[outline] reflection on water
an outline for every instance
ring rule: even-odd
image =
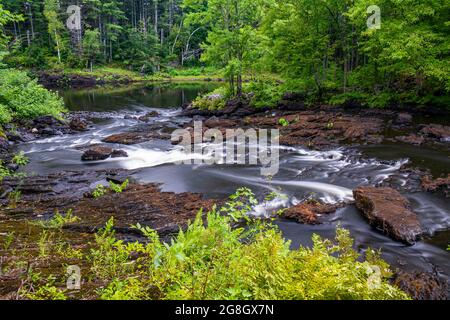
[[[117,88],[105,87],[89,89],[74,89],[64,90],[59,92],[63,99],[68,109],[72,111],[117,111],[125,108],[130,109],[144,107],[153,107],[164,108],[179,107],[193,100],[200,94],[206,93],[216,88],[221,84],[210,82],[201,82],[197,83],[180,84],[172,83],[140,83],[132,86],[118,87]]]

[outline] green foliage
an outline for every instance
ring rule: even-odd
[[[92,195],[94,198],[95,199],[99,198],[106,194],[107,190],[104,185],[98,184],[100,185],[97,185],[92,193]]]
[[[205,95],[196,98],[192,103],[192,107],[202,110],[219,110],[225,107],[227,100],[229,96],[228,89],[225,87],[220,87]]]
[[[24,166],[28,164],[29,163],[29,159],[25,156],[23,151],[21,151],[17,154],[15,154],[12,160],[12,163],[16,164],[20,166]]]
[[[57,118],[61,117],[61,112],[65,111],[62,99],[55,94],[45,89],[34,80],[30,79],[25,72],[11,69],[0,69],[0,77],[2,80],[0,83],[0,102],[3,107],[0,108],[3,120],[18,119],[31,119],[45,115],[50,115]]]
[[[116,193],[121,193],[128,187],[129,181],[127,178],[123,183],[119,185],[120,184],[115,184],[114,182],[110,181],[109,184],[111,191],[112,191]]]
[[[70,210],[65,214],[61,214],[57,211],[54,216],[50,219],[49,220],[41,221],[36,222],[36,224],[45,229],[60,229],[66,225],[69,224],[74,223],[80,220],[80,218],[76,216],[74,216],[72,210]]]
[[[15,238],[15,232],[13,231],[7,233],[3,242],[3,248],[5,251],[9,249],[13,243]]]
[[[289,121],[284,118],[280,118],[278,122],[279,124],[280,125],[284,127],[290,126],[288,125],[290,124]]]
[[[244,85],[244,92],[250,95],[251,99],[250,104],[256,108],[267,107],[276,107],[278,103],[282,98],[285,91],[285,87],[278,83],[274,81],[270,81],[262,79],[262,80],[251,81]]]
[[[388,265],[380,259],[379,253],[368,249],[364,260],[353,248],[353,242],[348,231],[338,227],[335,240],[325,240],[316,235],[313,238],[313,247],[292,249],[290,242],[284,240],[280,231],[271,222],[248,219],[248,214],[258,202],[251,190],[241,187],[220,210],[213,209],[205,215],[200,211],[195,220],[190,223],[186,231],[182,231],[168,243],[160,240],[156,231],[139,224],[133,227],[148,239],[144,242],[127,242],[116,239],[112,217],[95,237],[95,242],[84,260],[90,267],[90,273],[87,278],[93,278],[106,285],[96,291],[101,299],[232,299],[352,299],[408,299],[407,295],[389,283],[388,279],[391,275]],[[40,294],[32,298],[46,296],[63,298],[54,283],[50,282],[51,288],[34,286]],[[42,242],[48,242],[48,235],[44,235]],[[49,251],[44,245],[44,255]]]
[[[3,163],[0,159],[0,182],[6,177],[8,177],[12,175],[12,174],[8,168],[4,167]]]

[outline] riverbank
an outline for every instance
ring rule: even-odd
[[[98,86],[111,85],[125,85],[134,83],[149,82],[202,82],[200,81],[210,82],[214,81],[219,82],[223,81],[222,77],[215,72],[211,72],[206,74],[199,74],[194,70],[188,70],[174,71],[170,73],[156,73],[152,75],[145,75],[132,71],[116,67],[100,67],[92,70],[69,69],[57,70],[36,71],[35,73],[41,84],[47,88],[51,89],[62,88],[90,88]]]

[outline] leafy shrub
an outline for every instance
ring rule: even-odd
[[[4,105],[0,103],[0,125],[3,124],[9,123],[12,119],[12,117],[9,109]]]
[[[29,162],[29,161],[28,157],[26,157],[23,151],[22,151],[15,155],[14,156],[12,160],[12,163],[16,164],[20,166],[24,166],[28,164]]]
[[[25,72],[12,69],[0,69],[0,79],[3,79],[0,83],[0,122],[11,121],[11,118],[18,119],[31,119],[45,115],[50,115],[57,118],[61,116],[61,112],[65,111],[62,99],[55,94],[49,91],[37,83],[37,81],[30,79]]]
[[[225,107],[227,99],[229,98],[229,93],[226,87],[220,87],[215,90],[205,95],[199,97],[192,102],[192,107],[202,110],[219,110]]]
[[[283,86],[281,84],[274,81],[262,80],[252,81],[244,85],[244,91],[251,96],[250,104],[256,108],[269,107],[276,107],[278,103],[282,98],[285,91]]]

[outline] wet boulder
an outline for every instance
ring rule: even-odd
[[[353,191],[354,196],[357,208],[362,212],[372,226],[376,227],[395,240],[403,242],[410,245],[414,244],[421,236],[422,230],[419,220],[416,214],[410,210],[410,206],[409,201],[405,198],[397,191],[391,188],[363,187],[359,187]]]
[[[71,120],[69,124],[70,129],[74,131],[86,131],[88,130],[88,126],[87,122],[83,119],[79,118],[75,118]]]
[[[121,150],[115,150],[111,148],[102,146],[93,146],[84,152],[81,158],[83,162],[84,161],[96,161],[105,160],[109,158],[110,157],[115,158],[124,157],[128,157],[128,155],[125,151]]]
[[[93,161],[104,160],[110,157],[113,152],[113,149],[111,148],[99,146],[96,146],[89,149],[83,153],[82,157],[82,161]]]
[[[158,117],[160,115],[159,113],[155,111],[152,111],[145,114],[145,115],[138,118],[138,120],[145,122],[147,122],[154,118]]]
[[[116,134],[109,136],[102,140],[102,142],[120,144],[129,145],[138,144],[149,140],[152,138],[145,134],[138,132],[125,132],[127,133],[122,133]]]
[[[410,273],[412,272],[399,271],[393,276],[392,283],[408,294],[412,298],[415,300],[446,300],[448,296],[448,287],[447,283],[434,274],[427,272],[418,272]]]
[[[114,158],[128,157],[128,153],[126,151],[122,150],[113,150],[112,154],[111,152],[111,157]]]
[[[315,200],[309,200],[296,205],[296,206],[287,209],[283,212],[282,217],[288,219],[297,221],[298,223],[315,225],[320,223],[319,219],[321,215],[331,214],[335,212],[339,208],[343,206],[339,204],[324,204],[319,202]]]

